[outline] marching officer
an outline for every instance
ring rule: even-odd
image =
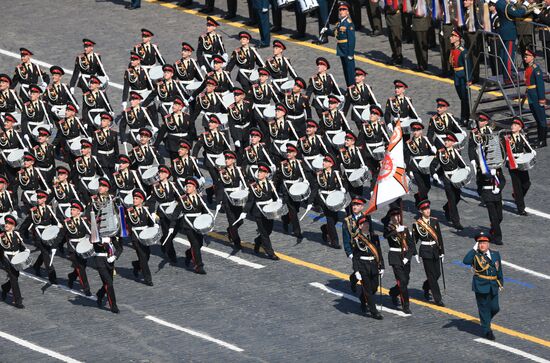
[[[524,54],[524,61],[527,66],[525,69],[526,96],[528,101],[529,107],[537,123],[538,142],[537,147],[538,148],[547,146],[547,124],[545,110],[546,101],[545,96],[545,87],[543,77],[543,72],[540,67],[534,61],[535,57],[535,53],[532,49],[527,49]]]
[[[498,251],[490,249],[491,238],[483,233],[479,233],[475,238],[476,243],[463,259],[463,264],[472,266],[472,270],[474,274],[472,284],[472,289],[475,293],[479,313],[480,321],[485,338],[491,340],[495,340],[495,336],[491,328],[491,322],[494,317],[500,310],[498,296],[499,291],[503,289],[504,277],[503,277],[501,257]]]
[[[174,100],[172,113],[164,116],[162,125],[155,141],[155,147],[158,149],[162,141],[168,153],[171,160],[177,158],[179,147],[183,139],[193,141],[197,139],[195,123],[191,121],[190,115],[184,107],[184,102],[179,96]]]
[[[407,227],[402,224],[402,211],[400,207],[394,207],[389,211],[390,219],[384,229],[384,236],[387,240],[389,245],[388,262],[392,267],[396,281],[396,285],[391,288],[389,292],[394,305],[398,306],[398,296],[400,298],[402,309],[405,314],[411,314],[409,300],[408,284],[410,280],[411,259],[416,253],[416,249],[410,233]]]
[[[515,201],[518,215],[527,216],[528,214],[525,210],[525,203],[524,199],[531,185],[530,178],[528,170],[522,170],[512,167],[509,159],[508,166],[513,188],[513,197]],[[524,123],[520,117],[513,117],[511,128],[512,134],[509,140],[511,152],[513,156],[520,155],[533,151],[530,146],[523,133]]]
[[[220,24],[209,15],[206,19],[206,33],[200,35],[197,48],[197,59],[199,64],[205,73],[211,69],[210,60],[214,55],[222,55],[226,53],[222,38],[219,34],[216,33],[216,29]]]
[[[116,297],[113,284],[114,270],[115,270],[114,263],[120,256],[122,252],[122,247],[117,237],[102,237],[100,242],[94,243],[93,244],[95,255],[95,262],[102,284],[100,288],[96,293],[98,307],[102,307],[104,298],[106,294],[112,314],[113,313],[120,313],[116,303]]]
[[[430,200],[426,199],[421,199],[417,201],[416,205],[421,215],[413,224],[412,229],[412,233],[415,245],[420,244],[416,258],[417,262],[420,262],[418,257],[422,258],[423,264],[427,279],[423,283],[424,296],[426,300],[430,300],[430,291],[431,291],[435,304],[439,306],[444,306],[438,282],[443,265],[444,253],[444,244],[438,220],[431,216]]]
[[[339,21],[333,30],[329,30],[328,28],[323,28],[321,31],[321,35],[332,33],[336,37],[337,45],[337,54],[340,58],[347,87],[351,86],[354,82],[355,66],[354,54],[355,50],[355,28],[349,14],[349,4],[345,2],[339,2],[338,5],[339,17]]]
[[[31,59],[34,54],[29,50],[25,48],[20,48],[21,63],[17,65],[14,74],[12,78],[11,87],[13,90],[20,83],[20,88],[19,97],[25,102],[30,99],[28,92],[31,85],[41,84],[45,86],[50,82],[50,78],[48,74],[43,72],[40,67],[32,63]]]
[[[131,240],[137,256],[138,260],[132,261],[133,273],[134,277],[138,279],[140,270],[142,272],[145,284],[149,286],[153,286],[152,277],[148,263],[150,255],[150,247],[140,242],[139,233],[148,226],[152,226],[155,222],[152,218],[149,212],[148,207],[143,204],[146,199],[146,195],[144,191],[136,188],[132,193],[133,197],[133,206],[127,209],[127,215],[131,232]]]
[[[115,169],[116,158],[119,153],[118,134],[117,132],[111,129],[111,124],[113,119],[112,115],[106,112],[100,114],[100,129],[95,130],[92,145],[92,155],[94,155],[97,161],[101,166],[103,171],[111,177]]]
[[[86,273],[87,260],[78,254],[76,247],[84,237],[89,236],[91,233],[87,217],[83,216],[84,206],[79,200],[73,200],[70,205],[71,211],[71,217],[64,219],[64,238],[67,239],[69,248],[69,258],[72,263],[73,271],[68,274],[68,286],[71,290],[77,277],[86,296],[92,296]]]
[[[18,281],[19,271],[15,269],[11,262],[12,258],[18,253],[29,249],[25,245],[18,231],[14,230],[17,224],[16,218],[9,214],[4,217],[5,224],[4,227],[4,231],[0,233],[0,242],[1,262],[2,268],[7,272],[8,281],[1,285],[1,297],[4,302],[10,290],[12,291],[13,295],[14,306],[19,309],[23,309],[24,307]]]
[[[348,258],[352,259],[354,270],[358,271],[361,277],[363,289],[361,296],[361,307],[364,311],[367,303],[371,313],[371,317],[377,320],[381,320],[384,318],[377,309],[374,301],[376,292],[379,287],[380,279],[384,272],[384,262],[379,241],[377,236],[371,233],[366,233],[363,231],[368,220],[368,216],[362,216],[355,222],[350,215],[342,227],[343,241]]]
[[[419,164],[420,161],[425,158],[435,154],[436,149],[422,133],[424,127],[422,123],[418,121],[413,121],[410,126],[412,131],[412,137],[406,141],[406,147],[404,150],[407,169],[411,178],[417,186],[418,190],[418,194],[421,199],[427,199],[431,188],[430,173],[420,169]]]
[[[102,77],[108,77],[105,71],[99,54],[94,52],[95,42],[89,39],[82,39],[84,52],[77,55],[75,59],[75,63],[73,71],[73,74],[69,83],[70,89],[70,93],[74,94],[74,88],[76,84],[84,93],[88,88],[88,81],[91,76]]]
[[[134,46],[134,52],[140,55],[141,59],[141,65],[146,68],[149,68],[153,66],[158,62],[162,65],[166,63],[159,50],[157,45],[151,42],[154,33],[144,28],[141,30],[142,42]]]
[[[472,65],[471,59],[466,57],[467,51],[461,44],[462,37],[458,31],[453,30],[450,36],[450,41],[452,45],[452,48],[450,52],[450,59],[449,61],[454,74],[454,83],[457,94],[461,102],[461,119],[463,123],[467,123],[470,117],[470,110],[468,88],[471,85]]]
[[[22,111],[23,107],[23,101],[19,97],[14,90],[10,88],[12,80],[7,74],[2,73],[0,76],[0,112],[15,112],[16,108]]]

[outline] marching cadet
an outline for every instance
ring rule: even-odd
[[[361,145],[365,145],[366,151],[365,162],[372,175],[371,182],[371,190],[372,190],[377,179],[380,168],[380,161],[383,156],[374,152],[376,149],[385,148],[389,142],[389,137],[385,128],[381,121],[381,117],[383,113],[382,109],[377,105],[370,105],[370,115],[368,120],[364,120],[361,128],[359,132],[357,144]]]
[[[102,237],[100,241],[101,242],[93,243],[95,254],[95,264],[102,282],[102,285],[96,293],[97,300],[95,301],[100,309],[103,305],[103,299],[107,294],[107,299],[112,313],[120,313],[116,303],[116,297],[113,284],[114,270],[115,270],[114,263],[120,256],[122,252],[122,246],[116,237]]]
[[[91,76],[104,77],[108,80],[108,76],[105,71],[99,54],[94,51],[95,42],[88,39],[82,39],[84,52],[77,55],[75,59],[75,64],[72,77],[69,84],[70,88],[70,93],[74,94],[74,88],[76,84],[84,93],[88,88],[88,81]]]
[[[235,146],[236,152],[238,153],[248,145],[249,133],[253,119],[254,114],[253,103],[245,99],[246,95],[244,90],[241,88],[233,88],[232,92],[233,92],[235,102],[230,105],[228,109],[228,123],[231,136]]]
[[[1,73],[0,76],[0,112],[15,112],[16,109],[23,110],[23,103],[22,101],[13,89],[10,89],[11,83],[11,78],[6,74]]]
[[[398,80],[393,80],[394,88],[394,96],[389,98],[386,103],[384,115],[384,119],[387,126],[392,126],[392,131],[397,120],[400,119],[407,118],[418,119],[410,98],[404,94],[408,88],[408,86],[405,82]]]
[[[41,276],[41,265],[44,264],[50,283],[57,284],[57,280],[55,268],[51,263],[55,250],[55,246],[49,244],[43,241],[42,234],[47,227],[54,226],[62,227],[51,207],[47,203],[50,196],[45,190],[36,190],[37,200],[37,205],[31,208],[29,214],[21,225],[20,230],[33,230],[33,242],[35,246],[40,252],[40,254],[33,265],[34,272],[37,276]]]
[[[415,245],[420,244],[416,258],[417,262],[420,262],[418,257],[422,258],[423,264],[427,279],[424,282],[422,287],[424,292],[424,296],[426,300],[430,300],[430,291],[431,291],[435,304],[439,306],[444,306],[438,282],[443,265],[444,255],[444,244],[438,220],[431,216],[430,200],[426,199],[416,201],[416,206],[420,213],[420,217],[413,223],[412,229],[412,233]]]
[[[346,2],[338,2],[338,9],[339,13],[338,16],[339,20],[334,29],[332,30],[325,27],[321,31],[321,36],[331,34],[336,37],[337,45],[337,56],[339,56],[341,61],[347,87],[351,86],[354,82],[355,66],[354,54],[355,50],[355,28],[349,14],[349,4]]]
[[[115,168],[116,158],[119,153],[118,137],[118,133],[110,128],[111,126],[113,118],[108,112],[102,112],[100,115],[101,120],[99,129],[95,130],[93,139],[92,152],[97,161],[102,167],[103,171],[110,176],[113,174]]]
[[[84,206],[79,200],[72,200],[70,208],[71,217],[64,219],[64,239],[68,240],[69,258],[72,263],[73,271],[68,274],[68,286],[71,290],[77,278],[86,296],[92,296],[86,273],[87,260],[78,254],[76,247],[86,236],[91,234],[89,224],[87,217],[83,216]]]
[[[446,172],[450,172],[467,167],[460,155],[459,151],[455,149],[454,145],[458,140],[454,134],[448,133],[444,140],[444,147],[437,150],[436,155],[430,167],[430,171],[434,180],[438,183],[443,185],[447,199],[447,203],[443,207],[446,219],[452,223],[453,228],[459,231],[464,229],[460,222],[460,218],[457,206],[461,199],[461,189],[455,186],[445,174]]]
[[[36,158],[35,165],[36,169],[40,171],[41,174],[44,179],[43,181],[46,185],[48,190],[51,182],[55,173],[55,147],[49,144],[48,140],[51,134],[49,130],[43,127],[39,127],[37,131],[38,131],[38,136],[37,138],[38,144],[33,147],[33,152]]]
[[[87,135],[87,132],[76,115],[78,110],[72,102],[66,103],[65,117],[57,121],[57,130],[56,137],[52,143],[56,148],[58,147],[62,149],[65,160],[72,164],[73,163],[80,145],[79,143],[80,137]],[[76,142],[78,147],[73,150],[70,146]]]
[[[197,59],[199,64],[205,73],[211,69],[210,61],[213,55],[220,55],[226,54],[225,48],[221,36],[216,33],[216,29],[220,24],[209,15],[206,19],[206,33],[199,36],[197,50]]]
[[[366,223],[369,223],[368,216],[363,215],[356,220],[354,216],[348,216],[342,226],[343,241],[346,254],[353,262],[353,269],[359,273],[362,281],[362,291],[360,299],[361,303],[361,308],[365,313],[367,303],[372,318],[382,321],[383,317],[378,310],[374,301],[376,292],[378,290],[381,277],[384,272],[384,262],[378,237],[369,230],[368,233],[363,232]],[[358,198],[354,200],[354,205],[360,205],[364,204],[364,200]]]
[[[92,182],[96,176],[100,175],[101,166],[93,156],[91,151],[93,144],[86,139],[81,139],[81,156],[76,158],[74,168],[71,169],[71,179],[76,186],[80,197],[86,205],[90,201],[91,197],[96,191],[92,184]]]
[[[330,65],[327,59],[323,57],[317,57],[316,62],[318,73],[309,78],[308,86],[306,90],[306,96],[312,100],[312,104],[316,111],[319,118],[320,118],[325,108],[322,101],[332,94],[342,96],[342,94],[332,75],[327,71],[330,69]],[[314,94],[314,98],[310,97]]]
[[[352,197],[355,196],[363,196],[363,185],[357,186],[358,187],[353,186],[349,180],[350,175],[355,171],[362,168],[367,168],[365,161],[364,151],[363,147],[356,145],[357,136],[351,131],[347,131],[345,137],[345,142],[344,146],[340,148],[337,156],[338,160],[344,171],[345,178],[347,182],[346,188]]]
[[[35,190],[42,188],[46,189],[47,185],[42,176],[39,170],[34,167],[37,158],[31,152],[25,152],[23,158],[23,166],[18,172],[18,183],[23,192],[21,195],[21,201],[23,204],[23,210],[26,210],[32,206],[31,196],[33,195]],[[27,232],[23,231],[24,235]]]
[[[19,131],[16,130],[14,124],[18,123],[14,116],[6,112],[4,116],[3,131],[0,127],[0,148],[4,154],[4,159],[9,155],[7,151],[17,149],[24,149],[25,147],[22,140],[19,135]],[[15,192],[17,191],[17,186],[16,179],[19,168],[13,167],[6,162],[0,166],[2,173],[6,175],[12,187],[11,189]]]
[[[133,273],[134,277],[138,279],[140,270],[142,272],[145,284],[149,286],[153,286],[152,277],[148,263],[150,255],[150,247],[141,243],[139,237],[139,233],[145,228],[154,224],[154,221],[149,213],[148,208],[144,203],[146,199],[146,195],[144,191],[140,189],[135,189],[132,193],[133,197],[133,206],[127,209],[127,215],[131,232],[131,240],[137,256],[138,260],[132,261]]]
[[[527,66],[525,69],[525,76],[526,94],[529,106],[537,124],[538,142],[536,146],[537,148],[546,147],[547,143],[547,124],[545,110],[546,101],[545,96],[545,87],[543,77],[543,73],[540,67],[534,61],[535,57],[535,53],[532,49],[527,49],[524,54],[524,61]]]
[[[301,242],[303,238],[298,213],[302,201],[294,200],[290,194],[290,187],[297,182],[305,182],[309,184],[308,179],[304,171],[302,161],[297,159],[298,149],[293,143],[286,143],[286,157],[281,160],[274,177],[274,184],[279,186],[283,201],[288,206],[288,213],[282,217],[283,227],[288,234],[289,224],[292,224],[292,228],[293,236],[297,238],[298,242]]]
[[[301,91],[305,88],[305,82],[301,77],[296,77],[292,89],[284,94],[283,103],[287,110],[287,118],[293,125],[299,136],[304,136],[305,130],[305,118],[311,118],[311,109],[309,99],[309,97]]]
[[[182,42],[181,58],[177,60],[174,64],[175,74],[174,74],[177,79],[185,83],[189,83],[192,81],[203,81],[203,76],[199,67],[195,59],[191,57],[194,49],[189,43]]]
[[[493,243],[497,245],[502,245],[502,231],[500,225],[503,219],[502,192],[506,183],[504,175],[501,168],[491,169],[489,175],[482,173],[480,169],[477,172],[478,187],[481,200],[485,205],[489,214],[490,224],[490,233]]]
[[[173,111],[163,117],[163,122],[155,141],[155,146],[157,150],[162,142],[171,160],[177,158],[178,154],[178,150],[182,140],[184,139],[193,141],[197,139],[195,123],[191,121],[190,115],[184,107],[185,103],[180,97],[176,97],[172,106]]]
[[[181,197],[182,211],[184,216],[184,220],[181,224],[181,232],[186,235],[190,243],[190,248],[186,250],[185,266],[189,266],[190,262],[193,261],[194,267],[193,273],[205,275],[206,273],[202,259],[201,249],[204,239],[203,234],[194,229],[194,227],[189,219],[196,215],[210,213],[201,197],[197,192],[199,185],[198,181],[194,178],[188,178],[185,182],[185,194]]]
[[[321,136],[317,134],[318,124],[312,119],[306,119],[306,135],[300,138],[297,144],[301,157],[304,161],[307,166],[307,172],[312,173],[316,170],[312,164],[314,159],[321,157],[329,152],[326,147]]]
[[[94,109],[101,109],[114,115],[113,109],[105,91],[100,89],[100,80],[95,76],[91,76],[89,79],[89,84],[88,89],[83,95],[83,99],[82,116],[84,123],[84,125],[90,134],[96,127],[90,114],[90,111]]]
[[[126,197],[132,193],[134,189],[139,189],[143,190],[141,183],[139,178],[134,170],[130,170],[131,161],[129,156],[123,154],[119,154],[117,159],[118,161],[118,171],[113,173],[113,178],[116,188],[116,192],[119,197],[124,200]],[[132,204],[125,202],[125,205]]]
[[[463,264],[471,266],[473,272],[472,289],[475,293],[480,319],[480,323],[483,329],[484,337],[490,340],[495,340],[494,334],[491,328],[491,322],[494,317],[500,310],[499,306],[498,295],[499,291],[503,289],[504,277],[503,277],[501,257],[498,251],[490,249],[491,238],[482,232],[475,237],[476,243],[463,259]]]
[[[142,128],[156,126],[151,119],[148,108],[141,106],[142,96],[137,92],[132,91],[130,94],[130,107],[124,110],[122,114],[122,118],[119,127],[121,142],[128,142],[133,145],[139,145],[139,130]],[[128,126],[128,133],[126,132]]]
[[[63,166],[58,166],[56,169],[56,176],[53,181],[53,195],[55,199],[59,213],[66,217],[67,213],[67,210],[70,209],[70,202],[75,199],[79,198],[74,184],[69,180],[70,171],[67,167]],[[65,241],[61,241],[57,248],[62,252],[64,252],[63,245]]]
[[[270,72],[265,68],[261,67],[257,69],[259,77],[258,82],[254,83],[248,92],[247,98],[249,99],[252,104],[253,110],[252,120],[255,125],[259,126],[263,133],[267,136],[268,132],[267,124],[264,121],[264,115],[263,113],[271,101],[278,102],[279,98],[273,86],[273,83],[268,83]],[[230,111],[228,116],[232,117]]]
[[[43,94],[43,99],[51,106],[64,106],[70,102],[76,105],[77,103],[66,84],[62,83],[62,78],[65,73],[61,67],[57,66],[51,66],[50,69],[52,83],[47,87]],[[59,119],[57,116],[55,120]]]
[[[247,213],[251,213],[256,222],[257,228],[259,234],[254,240],[254,252],[259,255],[260,246],[262,246],[268,258],[272,260],[277,260],[281,259],[275,253],[273,249],[270,237],[273,229],[274,220],[266,217],[261,208],[270,202],[279,199],[276,188],[270,180],[268,180],[268,176],[271,172],[271,168],[267,163],[259,162],[256,177],[256,181],[251,182],[249,188],[251,192],[245,211],[241,215],[240,219],[244,219]]]
[[[176,182],[181,189],[184,189],[184,180],[190,177],[194,177],[199,180],[200,185],[203,186],[205,180],[194,156],[190,156],[191,144],[188,140],[183,139],[180,144],[178,150],[178,156],[171,160],[172,164],[173,175]]]
[[[458,134],[463,132],[459,125],[456,122],[452,114],[447,112],[448,108],[450,105],[448,101],[442,98],[437,98],[436,101],[437,108],[436,109],[437,113],[433,115],[430,119],[428,127],[427,138],[435,147],[439,148],[444,147],[442,140],[448,133]]]
[[[319,125],[321,134],[324,135],[325,141],[327,145],[332,145],[335,152],[339,149],[337,144],[334,142],[333,137],[343,131],[351,130],[351,129],[343,112],[339,108],[340,100],[336,95],[332,95],[328,96],[328,110],[322,113]]]
[[[477,171],[479,162],[478,150],[480,145],[487,146],[487,139],[486,135],[492,134],[492,130],[489,125],[490,117],[486,112],[481,111],[476,113],[476,117],[477,127],[473,128],[469,136],[468,145],[468,155],[472,165],[475,171]]]
[[[191,120],[196,120],[200,117],[202,120],[202,126],[206,129],[208,126],[208,119],[202,115],[213,113],[218,113],[223,112],[225,108],[215,91],[215,90],[218,85],[218,81],[211,77],[207,77],[203,83],[204,87],[204,91],[199,93],[195,98],[195,93],[193,93],[195,99],[195,103],[193,111],[191,115]],[[202,89],[202,86],[198,89],[197,90]]]
[[[23,134],[32,139],[33,135],[32,131],[38,126],[43,124],[46,122],[51,124],[49,114],[51,109],[40,98],[42,91],[37,85],[32,84],[28,86],[28,93],[29,97],[27,102],[24,105],[21,116],[21,126]]]
[[[352,260],[352,267],[353,271],[349,276],[350,284],[350,288],[355,294],[356,290],[356,286],[361,277],[359,273],[354,259],[353,258],[353,250],[350,242],[351,236],[356,235],[359,230],[358,227],[358,220],[364,216],[368,219],[363,224],[368,223],[368,230],[370,238],[378,238],[374,233],[372,218],[368,215],[364,215],[362,212],[367,200],[359,196],[355,196],[350,203],[350,213],[344,219],[342,226],[342,231],[344,251],[348,257]],[[361,307],[363,311],[366,311],[366,301],[363,293],[361,296]]]
[[[139,145],[133,148],[130,156],[132,161],[132,168],[139,171],[140,175],[142,175],[144,171],[153,166],[160,164],[160,156],[158,152],[154,146],[149,144],[152,136],[152,132],[147,128],[142,128],[139,130],[140,140]]]
[[[468,51],[461,45],[461,36],[459,32],[455,30],[453,30],[450,36],[450,41],[452,45],[449,62],[453,70],[454,76],[454,83],[457,94],[461,102],[461,122],[464,124],[468,122],[470,117],[470,110],[468,88],[472,84],[471,77],[473,69],[471,59],[465,57]]]
[[[5,214],[3,215],[11,214],[15,216],[18,214],[19,206],[16,199],[15,202],[12,195],[14,192],[9,189],[10,184],[8,180],[4,175],[0,175],[0,213]]]
[[[286,118],[286,107],[282,104],[277,104],[275,110],[275,119],[268,119],[269,125],[269,149],[271,154],[275,160],[277,162],[284,158],[284,149],[291,138],[294,141],[298,140],[298,136],[293,126]]]
[[[388,262],[392,267],[396,281],[396,285],[391,288],[389,293],[395,306],[398,306],[398,295],[401,301],[402,311],[406,314],[411,314],[409,299],[408,284],[410,280],[411,259],[416,253],[415,245],[410,232],[407,227],[402,224],[402,211],[400,207],[395,207],[389,210],[390,219],[389,223],[384,227],[384,236],[387,240],[389,245]]]
[[[185,94],[179,83],[175,81],[173,77],[174,73],[174,67],[170,64],[166,64],[162,66],[163,72],[163,78],[156,82],[153,92],[151,92],[143,102],[143,107],[147,107],[155,102],[156,98],[159,102],[158,108],[153,106],[154,111],[152,117],[155,121],[157,118],[156,110],[163,117],[170,113],[170,109],[176,98],[185,99]]]
[[[275,171],[275,166],[264,143],[260,142],[263,136],[262,132],[257,128],[252,128],[250,131],[250,145],[245,148],[242,156],[241,163],[242,167],[245,168],[247,181],[252,181],[256,179],[255,174],[258,168],[258,165],[262,162],[270,165],[271,169]]]
[[[298,77],[291,64],[289,59],[283,55],[286,48],[285,44],[279,40],[273,40],[273,55],[271,58],[267,59],[265,68],[268,70],[273,80],[274,85],[279,93],[284,93],[280,88],[281,84],[289,80],[289,76],[290,78],[295,79]]]
[[[418,121],[413,121],[410,125],[412,132],[412,137],[406,141],[406,147],[404,151],[407,168],[411,180],[413,180],[418,189],[418,196],[422,199],[427,199],[431,187],[430,172],[420,168],[419,163],[426,158],[428,158],[436,153],[436,149],[422,133],[424,127],[422,123]]]
[[[260,67],[264,66],[263,62],[255,48],[250,46],[249,44],[252,37],[247,31],[241,31],[238,35],[241,45],[241,46],[233,51],[225,70],[230,74],[236,64],[239,71],[236,80],[240,83],[242,88],[246,91],[250,90],[251,84],[250,75],[256,66]]]
[[[417,0],[412,3],[413,8],[410,16],[412,17],[411,22],[411,28],[414,39],[414,46],[417,64],[414,70],[418,72],[423,72],[427,70],[428,66],[428,51],[429,47],[428,40],[428,32],[431,26],[432,20],[430,9],[427,1],[419,1]]]
[[[36,85],[38,84],[46,86],[50,82],[50,78],[48,74],[43,72],[40,67],[32,63],[31,58],[34,54],[29,50],[25,48],[20,48],[21,63],[17,65],[14,74],[10,87],[13,89],[20,83],[20,89],[19,96],[24,103],[30,99],[28,92],[31,85]]]
[[[217,115],[210,115],[208,122],[208,130],[202,133],[198,141],[193,148],[192,155],[196,158],[202,148],[203,150],[203,157],[205,162],[205,166],[213,180],[215,180],[217,173],[216,160],[226,149],[231,149],[230,145],[225,136],[219,129],[221,122]],[[215,193],[215,184],[211,188],[206,189],[208,203],[212,203],[212,197]]]
[[[521,170],[518,168],[513,168],[510,162],[510,155],[508,155],[508,167],[511,178],[513,189],[513,197],[515,202],[518,215],[527,216],[528,214],[525,210],[525,203],[524,199],[531,185],[530,178],[528,170]],[[511,128],[512,133],[509,139],[510,149],[513,157],[522,155],[528,152],[534,152],[526,139],[523,132],[524,124],[523,120],[519,117],[513,117]]]
[[[134,46],[134,52],[140,55],[141,61],[141,65],[147,70],[154,66],[158,61],[163,67],[166,63],[159,50],[157,45],[151,42],[154,33],[142,27],[141,32],[142,42]]]
[[[132,51],[130,54],[130,64],[124,74],[124,81],[122,97],[122,110],[125,110],[127,106],[127,102],[130,91],[134,91],[140,93],[150,90],[152,91],[154,87],[148,75],[146,70],[141,66],[141,56],[137,53]]]
[[[14,230],[17,224],[16,218],[14,216],[8,214],[4,218],[5,223],[3,232],[0,232],[0,251],[2,255],[1,262],[2,268],[7,272],[8,281],[1,285],[1,297],[4,302],[10,290],[12,290],[14,306],[19,309],[23,309],[22,298],[18,282],[19,272],[11,263],[11,261],[16,254],[28,250],[23,241],[18,231]]]
[[[234,85],[233,84],[230,73],[224,69],[224,65],[225,61],[223,57],[219,55],[213,55],[211,63],[212,63],[212,70],[207,73],[207,77],[209,77],[217,81],[215,92],[219,94],[226,92],[232,89]],[[196,95],[203,90],[207,83],[203,81],[203,84],[193,93]]]
[[[338,222],[338,211],[334,211],[329,208],[326,202],[327,195],[332,191],[339,190],[345,192],[345,188],[342,182],[339,171],[337,170],[336,159],[330,154],[325,154],[323,161],[323,169],[319,171],[312,182],[312,190],[307,204],[315,204],[321,208],[326,219],[326,224],[321,225],[322,237],[323,241],[333,248],[337,249],[341,249],[336,230],[336,225]]]
[[[377,104],[377,101],[373,92],[370,86],[364,82],[367,72],[360,68],[356,67],[355,72],[355,82],[352,86],[348,87],[345,97],[345,103],[343,109],[344,116],[345,114],[346,116],[351,105],[352,109],[351,119],[356,123],[358,130],[361,126],[362,122],[361,112],[362,114],[362,109],[367,108],[371,105]]]
[[[237,220],[243,211],[242,200],[235,201],[230,197],[231,193],[243,189],[245,193],[249,193],[248,188],[241,169],[237,164],[237,154],[231,150],[224,150],[225,167],[217,168],[218,172],[216,180],[217,186],[216,190],[217,194],[216,199],[222,203],[227,218],[228,224],[227,233],[229,241],[233,244],[235,249],[239,250],[242,249],[241,243],[241,239],[238,232],[239,227],[243,224],[243,220]]]
[[[173,216],[167,213],[166,207],[178,199],[178,193],[177,188],[169,179],[171,176],[171,171],[169,167],[165,165],[159,165],[158,169],[159,177],[159,181],[152,186],[149,202],[157,204],[156,210],[160,211],[160,221],[159,221],[162,232],[162,237],[161,250],[168,258],[171,263],[176,264],[177,260],[176,254],[173,243],[173,240],[180,228],[180,220],[177,215]]]

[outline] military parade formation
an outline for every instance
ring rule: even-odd
[[[210,16],[196,46],[182,41],[180,58],[172,62],[164,58],[151,30],[141,29],[141,42],[133,47],[123,71],[124,81],[120,106],[109,94],[109,76],[93,40],[82,39],[83,51],[76,55],[71,78],[66,82],[65,70],[57,65],[45,70],[32,61],[33,51],[20,48],[21,61],[12,75],[0,74],[0,171],[0,250],[8,281],[0,287],[3,301],[11,291],[14,307],[24,308],[17,277],[28,267],[40,277],[44,270],[51,284],[58,284],[55,265],[64,262],[54,256],[66,256],[73,269],[68,275],[68,287],[93,297],[88,277],[91,259],[103,284],[95,293],[100,308],[107,302],[112,313],[119,313],[114,285],[115,264],[122,253],[136,253],[131,269],[136,280],[152,287],[154,283],[149,265],[151,247],[159,245],[168,263],[178,264],[174,241],[178,233],[186,237],[189,247],[185,252],[185,265],[201,276],[207,273],[200,249],[219,218],[227,221],[226,235],[236,253],[244,247],[238,230],[246,223],[255,222],[254,253],[274,261],[279,260],[271,237],[276,221],[282,224],[284,232],[301,243],[304,238],[301,221],[312,209],[327,219],[320,229],[323,242],[334,249],[342,249],[352,262],[350,280],[352,290],[359,293],[361,309],[377,321],[383,318],[375,302],[386,266],[392,267],[395,284],[389,291],[393,304],[410,316],[409,287],[412,259],[422,263],[426,277],[422,287],[425,300],[444,307],[440,283],[444,283],[445,242],[438,219],[433,217],[429,194],[433,185],[443,187],[447,201],[441,208],[449,225],[458,231],[463,230],[459,210],[462,188],[474,180],[480,198],[488,213],[489,233],[478,233],[473,249],[464,257],[464,264],[472,266],[474,290],[485,338],[495,340],[490,321],[499,310],[498,293],[504,284],[500,256],[488,243],[502,245],[503,195],[506,182],[504,168],[509,171],[518,216],[527,216],[525,198],[530,186],[529,172],[536,160],[536,147],[546,146],[545,94],[541,71],[529,46],[521,50],[525,63],[526,97],[539,127],[537,145],[529,144],[522,117],[514,117],[509,129],[497,131],[490,116],[482,111],[471,115],[467,89],[473,78],[463,44],[468,32],[443,28],[443,43],[448,45],[446,62],[454,80],[461,111],[460,118],[448,112],[451,102],[440,97],[434,100],[434,115],[424,123],[407,93],[415,93],[402,79],[393,81],[394,95],[381,104],[367,81],[368,73],[354,64],[355,32],[349,3],[339,2],[336,7],[340,19],[335,27],[320,24],[320,44],[333,34],[346,85],[339,86],[326,57],[315,58],[316,71],[308,78],[300,77],[285,54],[286,45],[278,39],[269,44],[269,29],[261,18],[261,47],[272,46],[272,55],[264,61],[252,43],[252,35],[245,30],[238,33],[239,47],[229,52],[217,30],[221,24]],[[381,239],[366,208],[376,198],[375,187],[387,171],[385,161],[396,134],[403,137],[404,177],[414,194],[418,217],[407,224],[401,197],[388,204]],[[385,11],[392,50],[392,63],[401,63],[402,4],[388,0]],[[427,68],[427,44],[431,27],[412,17],[420,69]],[[430,20],[429,7],[417,17]],[[381,12],[368,8],[374,19]]]

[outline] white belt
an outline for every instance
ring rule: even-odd
[[[287,77],[281,78],[272,78],[272,82],[278,83],[281,82],[279,83],[283,83],[287,81],[288,81],[288,75]]]
[[[287,119],[294,120],[301,118],[307,117],[306,116],[304,111],[302,114],[294,116],[295,115],[286,115]]]
[[[171,136],[180,137],[184,137],[188,136],[188,133],[170,133],[167,135]]]
[[[483,188],[481,189],[488,190],[492,190],[493,188],[493,186],[483,186]]]
[[[113,149],[109,151],[99,150],[97,150],[98,154],[105,155],[109,155],[114,153],[114,149]]]
[[[360,260],[373,261],[375,258],[371,256],[360,256],[359,258]]]
[[[365,145],[370,148],[374,148],[373,149],[381,146],[385,144],[384,143],[382,140],[381,142],[373,143],[366,143]]]
[[[87,182],[90,181],[96,177],[81,177],[82,180]]]
[[[326,130],[325,133],[331,135],[335,135],[343,131],[341,130]]]
[[[38,170],[43,171],[49,171],[53,169],[53,165],[50,165],[50,166],[46,168],[44,167],[37,167]]]
[[[148,227],[146,226],[139,226],[137,227],[131,227],[132,229],[132,231],[141,231],[145,229],[146,228]]]
[[[319,193],[325,195],[327,195],[334,191],[334,190],[327,191],[323,190],[319,190]]]
[[[224,188],[224,190],[226,193],[230,193],[238,190],[242,188],[239,187],[232,187],[228,188]]]
[[[10,153],[16,150],[21,150],[18,148],[11,148],[7,149],[2,149],[2,152],[6,153]]]
[[[4,251],[4,254],[12,256],[16,255],[18,253],[17,251],[15,252],[8,251]]]
[[[259,201],[255,203],[259,206],[261,206],[266,205],[274,201],[270,200],[267,200],[269,201]]]
[[[185,209],[183,212],[186,218],[192,217],[191,218],[200,216],[201,215],[203,214],[201,213],[185,213]]]
[[[437,243],[434,241],[423,241],[422,240],[421,245],[434,245]]]
[[[390,246],[389,251],[396,252],[402,252],[402,249],[397,247],[391,247]]]
[[[108,253],[96,253],[95,256],[98,257],[108,257]]]
[[[42,225],[35,225],[35,229],[39,230],[43,230],[47,228],[48,227],[50,226]]]
[[[235,124],[234,127],[236,128],[243,129],[249,126],[250,124],[250,122],[245,123],[247,124],[241,125]]]
[[[163,202],[165,203],[161,203],[160,202],[159,207],[167,207],[173,203],[171,202]]]
[[[26,122],[30,125],[38,125],[42,124],[46,125],[47,124],[41,121],[39,122],[28,121],[30,122]]]

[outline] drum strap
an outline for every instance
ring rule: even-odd
[[[417,223],[429,233],[432,238],[438,245],[439,247],[439,241],[438,236],[434,229],[427,223],[423,221],[420,217],[417,221]]]

